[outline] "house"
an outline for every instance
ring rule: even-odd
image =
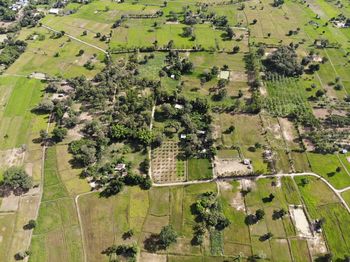
[[[243,162],[244,165],[250,165],[251,163],[250,159],[244,159]]]
[[[175,107],[177,109],[183,109],[184,107],[184,106],[179,104],[175,104],[174,108]]]
[[[197,133],[200,134],[204,135],[206,132],[203,130],[198,130]]]
[[[341,152],[343,154],[345,154],[349,151],[346,149],[342,149]]]
[[[95,182],[90,182],[89,184],[92,189],[96,188],[97,187],[97,183]]]
[[[221,71],[218,76],[221,80],[222,79],[228,80],[230,75],[230,71]]]
[[[53,14],[58,15],[60,11],[60,9],[56,8],[52,8],[49,10],[49,14]]]
[[[126,166],[124,163],[120,163],[116,165],[115,170],[117,171],[121,171],[125,170]]]
[[[182,139],[186,139],[187,137],[187,135],[185,134],[181,134],[180,137]]]

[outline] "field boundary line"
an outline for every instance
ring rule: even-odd
[[[347,168],[339,156],[338,152],[336,155],[339,161],[348,175],[350,176],[350,174]]]
[[[40,189],[39,194],[39,203],[36,210],[35,217],[34,215],[35,220],[37,220],[39,215],[39,212],[42,200],[43,193],[44,187],[44,183],[45,165],[45,159],[47,147],[46,143],[44,143],[42,148],[41,167]],[[32,239],[34,230],[30,230],[29,240],[27,244],[27,249],[29,249],[31,244]],[[52,115],[52,113],[50,113],[47,126],[46,129],[47,134],[48,132],[50,127]]]

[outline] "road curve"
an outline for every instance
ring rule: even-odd
[[[153,183],[153,186],[156,187],[176,186],[187,185],[198,184],[214,182],[219,181],[225,181],[247,179],[258,179],[274,177],[289,177],[293,178],[296,176],[312,176],[317,178],[323,181],[336,195],[347,210],[350,214],[350,209],[348,205],[341,195],[341,193],[347,190],[350,190],[350,187],[349,187],[342,189],[337,189],[332,186],[326,179],[321,176],[311,172],[306,172],[302,173],[295,173],[285,174],[263,175],[257,175],[259,176],[249,175],[244,176],[228,177],[227,178],[221,177],[215,178],[208,180],[204,180],[186,181],[184,182],[166,183],[161,184],[157,183]]]

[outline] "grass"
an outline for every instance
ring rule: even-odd
[[[225,149],[221,149],[223,150],[218,150],[217,156],[220,158],[231,158],[240,159],[239,154],[237,150]]]
[[[0,137],[2,138],[0,141],[0,149],[10,149],[15,147],[19,147],[23,144],[30,143],[29,139],[33,131],[39,128],[34,124],[40,122],[37,120],[45,117],[44,115],[38,116],[31,112],[31,111],[41,100],[44,84],[37,80],[33,79],[29,80],[25,78],[17,77],[4,77],[0,77],[0,90],[4,92],[4,97],[0,98],[5,109],[0,110]],[[46,127],[46,123],[42,121],[40,127],[44,129]]]
[[[350,186],[350,177],[343,167],[341,163],[336,154],[327,154],[325,155],[312,153],[308,153],[308,158],[311,165],[312,171],[323,177],[327,180],[336,188],[340,189],[345,187]],[[337,167],[341,167],[341,172],[336,172]]]
[[[63,257],[69,261],[81,261],[82,253],[81,233],[79,228],[75,204],[73,199],[69,197],[68,192],[63,184],[59,175],[56,147],[52,147],[47,150],[45,161],[44,178],[44,189],[43,196],[39,211],[39,215],[37,221],[38,225],[33,232],[33,239],[31,245],[32,254],[30,257],[30,261],[59,261]]]
[[[1,233],[2,239],[2,243],[0,246],[0,258],[4,259],[4,261],[12,259],[11,254],[8,252],[11,246],[12,237],[14,233],[15,222],[16,214],[3,214],[1,215],[0,216],[0,222],[4,229]]]
[[[295,261],[298,262],[311,261],[310,255],[307,242],[306,240],[298,239],[292,239],[290,240],[291,250],[292,254]]]
[[[342,196],[349,206],[350,204],[350,190],[344,192],[343,191]]]
[[[58,39],[50,39],[51,33],[45,29],[41,28],[36,28],[34,29],[24,29],[24,31],[28,30],[30,32],[22,32],[22,34],[39,33],[44,35],[45,39],[41,42],[38,38],[35,40],[27,40],[28,46],[25,52],[8,68],[7,73],[12,74],[28,75],[34,72],[38,72],[45,73],[51,76],[68,78],[83,75],[91,78],[102,69],[102,64],[101,62],[104,57],[102,52],[91,47],[69,39],[68,37],[64,36]],[[84,67],[84,64],[89,60],[91,60],[95,67],[93,70],[89,70]],[[80,49],[84,50],[84,54],[81,56],[77,56]],[[59,53],[59,56],[55,57],[55,53]],[[94,54],[96,54],[97,58],[93,58]]]
[[[194,180],[211,179],[213,175],[212,172],[213,172],[212,169],[211,163],[209,159],[192,159],[188,160],[188,179],[190,180]]]
[[[342,259],[347,253],[350,242],[350,235],[346,229],[345,229],[350,220],[349,214],[339,201],[332,191],[321,181],[314,178],[309,178],[310,183],[305,186],[301,185],[301,177],[296,177],[295,179],[297,183],[308,211],[312,219],[317,219],[324,218],[326,222],[323,227],[324,234],[331,251],[334,255],[334,259]]]

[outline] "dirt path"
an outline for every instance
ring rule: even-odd
[[[88,192],[87,192],[80,194],[75,197],[75,203],[78,217],[78,221],[81,233],[82,246],[83,252],[84,262],[87,262],[87,254],[84,241],[84,233],[82,223],[81,215],[78,202],[80,196],[87,195],[92,193],[96,193],[96,191],[90,191]]]

